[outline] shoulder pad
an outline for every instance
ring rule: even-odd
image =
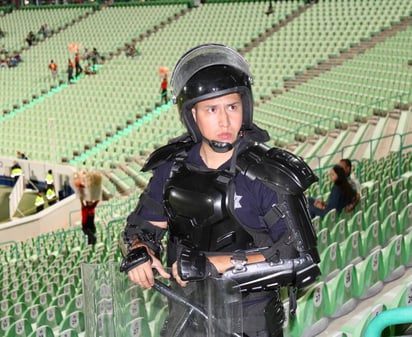
[[[250,147],[242,153],[238,155],[237,162],[237,167],[240,172],[253,180],[257,179],[261,181],[269,187],[282,194],[298,194],[302,193],[313,183],[319,180],[311,168],[307,165],[301,157],[297,156],[290,152],[279,148],[270,148],[266,145],[261,143]]]
[[[169,161],[174,158],[175,158],[177,154],[188,151],[194,144],[191,138],[186,136],[186,134],[181,137],[175,139],[166,145],[159,148],[153,152],[152,152],[144,166],[143,165],[142,171],[145,172],[156,168],[162,164]]]

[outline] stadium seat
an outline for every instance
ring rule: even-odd
[[[356,264],[362,260],[362,252],[363,252],[361,235],[359,229],[350,234],[340,245],[340,251],[341,257],[340,268],[342,269],[346,266],[350,264]]]
[[[154,336],[151,334],[150,327],[148,322],[145,318],[139,317],[138,318],[134,318],[131,322],[127,324],[125,331],[123,335],[123,336],[128,337],[135,337],[150,336]]]
[[[44,310],[41,305],[37,304],[33,304],[27,308],[23,315],[23,318],[27,319],[30,323],[31,324],[37,324],[37,321],[40,314]]]
[[[381,228],[380,225],[379,221],[376,221],[371,224],[363,231],[361,232],[362,246],[361,244],[362,250],[362,257],[365,258],[368,254],[376,249],[380,249],[381,247],[379,239],[379,233]]]
[[[320,254],[326,247],[332,243],[332,242],[329,229],[327,228],[322,228],[317,234],[317,248]]]
[[[324,251],[320,255],[320,260],[319,267],[321,271],[321,276],[322,280],[326,281],[332,278],[339,272],[341,264],[341,257],[340,246],[338,242],[334,242],[324,249]]]
[[[304,293],[297,301],[296,317],[289,319],[287,327],[283,329],[285,337],[303,337],[316,336],[327,328],[330,319],[325,314],[325,309],[324,305],[325,297],[325,290],[323,281],[313,285],[306,289]]]
[[[54,333],[53,329],[49,326],[43,325],[45,326],[40,326],[38,327],[29,334],[28,337],[54,337]]]
[[[364,260],[355,265],[357,280],[357,287],[354,291],[354,296],[362,300],[366,299],[378,293],[383,287],[383,281],[382,283],[383,276],[382,257],[382,253],[380,249],[377,249],[367,255]]]
[[[344,315],[352,311],[357,304],[357,300],[353,295],[353,290],[356,286],[357,279],[353,274],[355,270],[353,265],[349,264],[344,268],[332,279],[326,282],[324,286],[325,288],[324,292],[325,296],[324,301],[325,315],[332,318],[336,318]]]
[[[0,316],[0,330],[2,333],[0,334],[4,335],[6,331],[10,328],[11,324],[14,322],[14,318],[11,316],[4,313]]]
[[[8,330],[5,332],[4,337],[27,337],[33,330],[33,329],[30,323],[25,319],[24,318],[20,318],[12,323]]]
[[[78,337],[79,335],[75,330],[67,329],[68,330],[61,331],[56,334],[56,337]]]
[[[10,307],[7,313],[9,315],[13,317],[16,319],[22,318],[24,313],[27,309],[27,304],[26,306],[25,302],[16,302]]]
[[[359,313],[353,316],[341,327],[341,331],[345,333],[349,336],[356,337],[361,337],[365,336],[365,332],[366,328],[370,322],[374,317],[378,315],[386,309],[386,305],[380,303],[372,307],[369,307],[363,310]],[[389,332],[388,336],[393,336]]]
[[[392,238],[386,246],[382,248],[382,252],[383,282],[389,282],[393,281],[404,275],[405,271],[404,260],[404,253],[405,249],[404,244],[405,243],[402,235],[397,235]]]
[[[53,328],[58,328],[59,324],[63,321],[63,316],[61,310],[56,306],[50,306],[39,315],[37,322],[37,326],[47,325]]]
[[[346,220],[342,219],[337,222],[334,226],[329,228],[331,228],[330,233],[331,241],[340,243],[345,240],[350,232],[348,230],[348,225]]]
[[[386,245],[397,233],[397,213],[398,212],[394,211],[393,212],[387,213],[387,215],[381,223],[380,227],[379,236],[379,241],[382,247],[386,246]]]
[[[84,332],[85,332],[85,322],[84,315],[83,311],[75,311],[66,315],[66,316],[60,324],[59,327],[59,331],[62,332],[66,330],[73,330],[80,334]]]
[[[408,232],[412,230],[412,203],[407,204],[403,209],[399,209],[398,212],[399,212],[397,224],[397,233],[400,234]]]

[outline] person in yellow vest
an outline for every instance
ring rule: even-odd
[[[45,179],[46,185],[50,185],[54,184],[53,175],[52,176],[52,171],[53,170],[49,169]]]
[[[16,181],[23,173],[23,171],[21,167],[17,162],[18,161],[14,161],[13,166],[11,168],[11,173],[10,171],[11,178],[15,179],[13,180]]]
[[[36,212],[39,212],[43,210],[45,202],[43,192],[39,191],[35,199]]]
[[[46,191],[46,198],[48,202],[49,207],[50,206],[56,203],[57,199],[57,197],[55,189],[53,184],[49,185],[48,184]]]

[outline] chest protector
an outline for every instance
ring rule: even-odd
[[[172,242],[179,242],[185,246],[193,249],[212,252],[232,252],[237,249],[247,250],[253,247],[253,239],[243,228],[233,216],[234,184],[234,174],[228,171],[204,169],[178,160],[172,169],[171,176],[165,185],[164,194],[165,207],[169,220],[169,231]]]

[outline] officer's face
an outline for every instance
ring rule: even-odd
[[[222,142],[232,143],[236,140],[242,124],[243,113],[241,96],[237,93],[235,93],[199,102],[195,106],[192,111],[194,119],[202,135],[207,139]]]

